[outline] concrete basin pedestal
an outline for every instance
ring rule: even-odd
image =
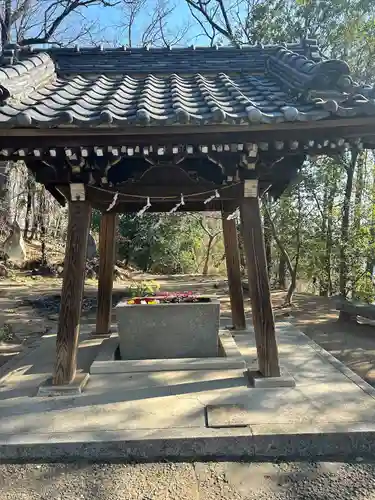
[[[118,331],[120,346],[121,358],[126,360],[210,357],[218,357],[218,338],[220,314],[220,305],[218,300],[212,299],[204,302],[186,302],[151,304],[129,304],[125,302],[119,303],[115,308],[118,325]]]

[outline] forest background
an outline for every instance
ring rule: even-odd
[[[7,0],[0,2],[0,35],[2,47],[9,42],[21,45],[54,46],[84,45],[127,46],[208,45],[231,45],[291,42],[308,37],[318,39],[323,58],[345,59],[349,64],[354,78],[360,82],[375,82],[375,0],[91,0]],[[339,293],[373,302],[374,298],[373,272],[375,264],[375,172],[374,151],[363,149],[359,141],[344,154],[307,159],[297,179],[276,201],[266,196],[262,201],[268,268],[272,286],[289,289],[288,302],[296,289],[326,296]],[[129,214],[119,215],[118,258],[147,272],[168,274],[181,273],[222,274],[226,271],[220,214],[146,214],[141,218]],[[47,241],[54,241],[54,245],[63,249],[66,237],[67,210],[59,206],[42,186],[36,183],[22,161],[0,163],[0,242],[7,238],[10,225],[15,221],[19,224],[25,241],[41,241],[42,260],[49,260]],[[100,214],[94,212],[91,229],[93,236],[97,238]]]

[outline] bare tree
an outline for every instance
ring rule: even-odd
[[[265,203],[263,205],[266,219],[273,237],[278,247],[284,264],[283,265],[287,267],[290,275],[290,281],[287,293],[284,299],[283,307],[291,306],[297,283],[297,278],[301,253],[302,244],[301,239],[302,225],[302,201],[300,185],[298,183],[296,187],[297,201],[297,219],[294,227],[295,245],[295,251],[294,260],[289,254],[276,226],[275,221],[271,216],[269,204]]]
[[[212,32],[211,36],[208,35],[212,44],[216,34],[219,34],[234,44],[238,44],[235,39],[235,35],[232,28],[232,23],[230,20],[230,6],[225,5],[224,0],[186,0],[189,7],[190,11],[203,29],[206,34],[209,34],[206,25],[211,26]]]
[[[198,270],[203,263],[202,273],[204,276],[208,275],[209,269],[209,264],[213,248],[216,240],[218,236],[222,234],[221,219],[220,215],[212,214],[199,215],[197,214],[192,214],[191,216],[198,221],[201,228],[204,232],[207,238],[207,242],[205,246],[205,250],[202,262],[197,265]]]
[[[122,0],[117,6],[117,10],[121,21],[115,26],[116,30],[116,38],[111,42],[118,46],[119,43],[128,45],[129,47],[136,46],[170,46],[175,45],[182,41],[187,34],[190,28],[190,23],[182,20],[181,24],[177,23],[172,17],[177,6],[169,0]]]
[[[74,14],[82,15],[85,10],[92,6],[113,7],[118,4],[118,0],[14,0],[5,0],[0,11],[1,42],[3,46],[14,39],[19,45],[30,45],[52,43],[62,43],[58,39],[58,35],[67,30],[66,20]],[[75,30],[74,38],[77,38],[77,31]],[[77,30],[81,35],[82,30]],[[70,38],[68,42],[73,42]]]
[[[235,46],[245,43],[253,44],[259,42],[279,41],[283,39],[288,28],[288,18],[292,18],[293,2],[282,0],[235,0],[231,3],[224,0],[185,0],[192,16],[202,29],[205,36],[210,40],[210,44],[225,42]]]

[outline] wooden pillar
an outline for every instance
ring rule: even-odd
[[[251,301],[253,323],[255,332],[259,371],[266,377],[275,377],[280,376],[277,345],[275,334],[275,327],[267,268],[263,230],[259,202],[257,181],[247,181],[251,188],[248,190],[245,182],[245,196],[241,203],[241,214],[243,234],[248,273],[249,289]]]
[[[246,328],[242,282],[241,277],[240,259],[236,221],[235,219],[228,220],[227,218],[234,210],[226,210],[227,206],[224,206],[222,212],[222,221],[225,250],[226,261],[228,280],[232,317],[233,327],[240,330]]]
[[[96,335],[106,335],[110,333],[112,306],[113,274],[115,262],[115,235],[117,223],[117,215],[114,213],[104,213],[101,218],[99,240],[99,277],[97,302]]]
[[[65,254],[63,280],[56,346],[56,360],[53,378],[53,385],[63,385],[72,382],[76,373],[76,360],[80,325],[80,321],[85,274],[85,267],[88,235],[91,216],[91,204],[86,201],[75,201],[69,203],[69,213],[68,230]]]

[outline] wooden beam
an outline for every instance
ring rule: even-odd
[[[241,278],[240,259],[237,230],[236,225],[236,219],[232,219],[228,220],[227,218],[234,210],[226,210],[227,206],[222,209],[222,220],[223,232],[228,279],[231,307],[233,327],[240,330],[246,328],[242,282]]]
[[[266,377],[275,377],[280,376],[278,356],[278,351],[275,334],[275,327],[267,268],[263,230],[258,195],[246,197],[241,201],[241,214],[244,243],[248,272],[249,291],[251,300],[252,314],[257,350],[259,371]]]
[[[106,335],[110,333],[112,306],[113,274],[115,259],[115,236],[117,224],[117,215],[114,213],[103,213],[100,222],[99,245],[99,272],[98,295],[96,326],[96,335]]]
[[[323,139],[374,136],[375,117],[346,118],[310,121],[252,125],[233,125],[193,126],[150,127],[116,128],[104,129],[100,127],[88,129],[80,128],[21,129],[0,129],[0,148],[16,148],[33,149],[43,147],[76,147],[83,146],[118,147],[126,144],[127,147],[147,147],[152,146],[156,148],[163,146],[185,144],[195,146],[217,144],[224,144],[254,142],[262,141]]]
[[[86,137],[105,137],[122,139],[122,144],[126,144],[131,137],[135,140],[132,144],[143,142],[148,137],[162,139],[159,144],[163,145],[167,142],[171,142],[171,138],[177,137],[181,139],[175,143],[180,144],[183,137],[182,143],[187,145],[191,143],[207,146],[208,142],[201,139],[210,134],[224,140],[214,140],[213,144],[224,143],[233,143],[256,142],[253,135],[257,131],[256,138],[264,142],[266,133],[275,131],[321,130],[368,126],[373,128],[375,121],[375,116],[363,116],[361,117],[348,117],[290,122],[279,122],[263,124],[237,124],[191,125],[187,126],[175,125],[164,125],[148,127],[113,127],[105,128],[101,127],[45,128],[0,128],[0,137],[9,138],[17,136],[30,137],[64,137],[68,139],[75,135],[79,139]],[[233,141],[228,140],[228,134],[242,138],[246,133],[247,141],[238,139]],[[200,138],[198,143],[194,140],[196,136]],[[63,145],[68,147],[68,143]]]
[[[56,200],[62,207],[65,207],[66,205],[66,200],[64,196],[53,186],[46,185],[46,189]]]
[[[275,162],[280,157],[286,155],[291,156],[304,154],[314,155],[336,155],[345,152],[350,142],[350,137],[346,140],[334,135],[330,141],[326,141],[322,138],[315,140],[308,140],[308,138],[302,138],[298,141],[287,140],[284,144],[284,148],[276,149],[280,141],[259,142],[259,146],[260,156],[266,154],[273,154]],[[189,158],[207,160],[207,156],[214,157],[228,170],[228,164],[234,165],[236,160],[240,161],[241,150],[233,151],[228,152],[224,150],[220,152],[212,149],[218,147],[213,144],[205,147],[210,148],[210,152],[206,154],[199,148],[199,144],[195,146],[197,152],[189,156]],[[42,161],[50,162],[55,159],[50,154],[50,148],[40,148],[30,152],[23,158],[28,165]],[[130,158],[124,154],[119,154],[120,148],[114,146],[110,152],[104,152],[103,158],[113,159],[130,162]],[[0,152],[0,158],[10,161],[20,161],[20,156],[18,153],[19,149],[2,149]],[[168,159],[171,161],[171,165],[175,165],[177,154],[172,151],[176,148],[170,145],[165,147]],[[374,146],[375,138],[372,134],[367,136],[363,144],[365,149],[367,143],[369,149]],[[79,147],[82,157],[88,157],[91,150],[93,150],[93,146]],[[148,148],[144,146],[139,153],[134,156],[135,160],[151,156],[142,151]],[[61,153],[68,158],[67,151],[71,151],[60,146]],[[179,153],[182,162],[183,153]],[[40,156],[34,155],[37,150]],[[242,146],[240,145],[232,144],[229,146]],[[113,152],[117,152],[116,156]]]
[[[76,362],[80,323],[81,309],[85,275],[85,266],[88,236],[91,217],[91,204],[86,201],[77,201],[69,203],[69,211],[68,230],[65,254],[63,280],[56,346],[56,359],[53,377],[53,385],[65,385],[73,381],[76,373]]]

